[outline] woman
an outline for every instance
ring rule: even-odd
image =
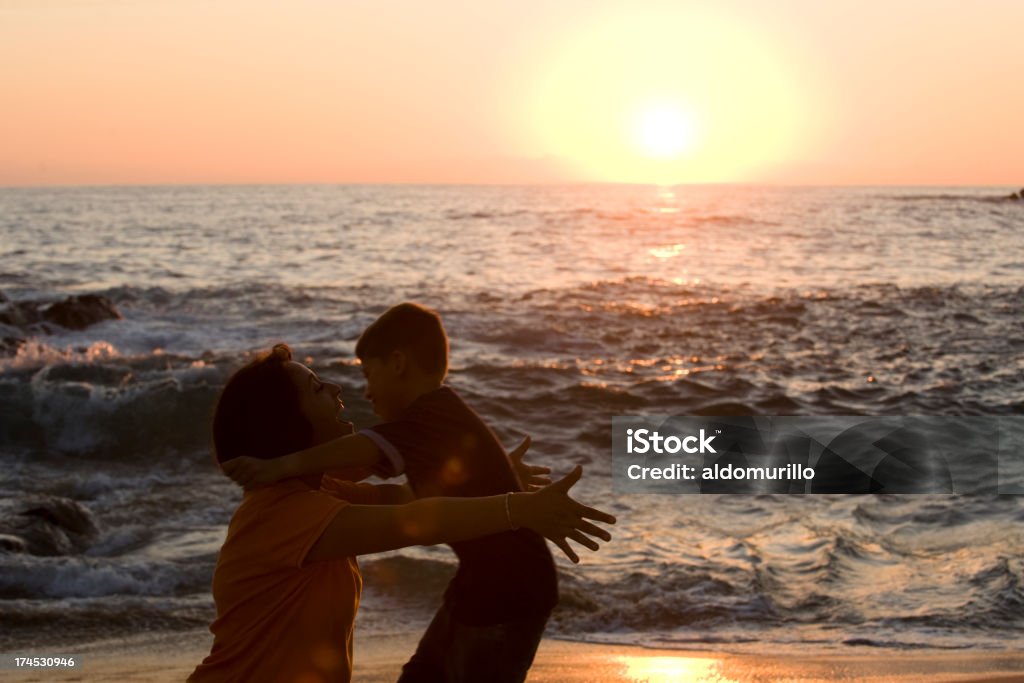
[[[353,626],[362,584],[355,556],[413,545],[426,545],[464,540],[525,526],[560,544],[570,536],[595,551],[598,544],[582,533],[608,540],[610,535],[583,518],[615,523],[611,516],[573,501],[567,494],[582,472],[578,467],[569,476],[539,491],[478,498],[432,498],[410,502],[408,490],[400,486],[358,484],[320,475],[293,479],[246,492],[230,523],[214,574],[213,591],[218,616],[210,627],[215,639],[210,655],[195,669],[189,681],[349,681],[351,676]],[[272,459],[352,432],[352,424],[339,420],[341,387],[321,381],[310,369],[293,361],[289,347],[279,344],[269,353],[247,365],[230,378],[216,405],[213,428],[214,449],[219,463],[244,455]]]

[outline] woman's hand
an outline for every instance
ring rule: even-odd
[[[525,491],[536,491],[552,483],[551,477],[545,476],[551,473],[551,468],[542,466],[531,465],[523,462],[523,458],[531,444],[531,438],[526,436],[517,448],[509,453],[509,457],[514,470],[523,486]]]
[[[247,490],[270,484],[288,477],[285,458],[263,459],[243,456],[231,459],[221,464],[221,469],[227,476]]]
[[[578,563],[580,559],[567,542],[569,538],[596,552],[600,546],[590,536],[609,542],[612,536],[605,530],[587,521],[589,519],[614,524],[616,520],[614,516],[579,503],[567,494],[582,474],[582,466],[577,466],[573,471],[558,481],[543,488],[536,492],[511,494],[510,504],[511,520],[514,525],[530,528],[555,543],[572,562]]]

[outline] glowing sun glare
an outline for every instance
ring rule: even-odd
[[[649,683],[736,683],[733,679],[721,675],[721,662],[714,659],[665,656],[653,656],[647,657],[625,656],[619,658],[625,669],[625,674],[630,680]]]
[[[664,105],[643,110],[637,117],[635,123],[635,136],[640,147],[647,156],[655,158],[666,159],[676,158],[690,149],[694,141],[694,129],[692,119],[676,107]]]
[[[813,147],[818,123],[808,117],[813,99],[788,46],[776,34],[723,6],[729,3],[696,3],[665,0],[653,3],[582,3],[593,7],[563,32],[555,32],[533,60],[532,88],[508,111],[522,111],[515,119],[529,122],[529,135],[522,144],[534,157],[555,159],[583,179],[604,182],[633,182],[672,185],[680,183],[751,181],[767,171],[791,163]]]

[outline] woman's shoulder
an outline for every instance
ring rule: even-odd
[[[236,560],[245,561],[257,556],[260,565],[277,564],[296,568],[301,565],[301,559],[340,509],[350,504],[318,490],[314,490],[301,483],[282,482],[247,492],[229,524],[226,538],[221,550],[220,564]]]
[[[230,527],[243,527],[251,525],[265,525],[268,520],[297,516],[320,509],[326,512],[336,507],[335,499],[321,490],[312,489],[300,480],[287,480],[246,491],[240,504],[231,520]]]

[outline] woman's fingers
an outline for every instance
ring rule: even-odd
[[[539,475],[544,475],[549,474],[553,471],[550,467],[533,465],[524,465],[526,472],[530,475],[535,477]]]
[[[520,462],[531,445],[531,439],[528,435],[509,455],[510,459],[515,463]]]
[[[551,487],[562,492],[567,493],[579,480],[583,471],[581,466],[577,465],[571,472],[559,480],[553,483]]]
[[[551,539],[573,563],[579,563],[579,558],[569,545],[565,538],[557,538]]]
[[[552,483],[551,479],[547,477],[529,477],[524,483],[525,486],[530,487],[542,488]]]
[[[616,518],[612,515],[597,509],[579,503],[574,501],[576,506],[574,510],[579,517],[586,518],[610,524],[616,524]]]
[[[582,467],[577,465],[571,472],[546,488],[546,493],[542,491],[540,495],[558,511],[558,523],[545,536],[554,542],[572,562],[579,563],[579,558],[568,543],[568,538],[593,551],[598,551],[600,546],[596,539],[611,541],[611,533],[585,520],[589,519],[613,525],[616,520],[614,516],[597,509],[579,503],[568,495],[569,491],[582,475]]]
[[[607,531],[586,521],[581,520],[576,523],[576,527],[578,530],[591,536],[599,538],[606,542],[611,540],[611,534]]]
[[[599,550],[599,544],[595,541],[578,530],[573,529],[567,533],[567,537],[571,539],[593,551]]]

